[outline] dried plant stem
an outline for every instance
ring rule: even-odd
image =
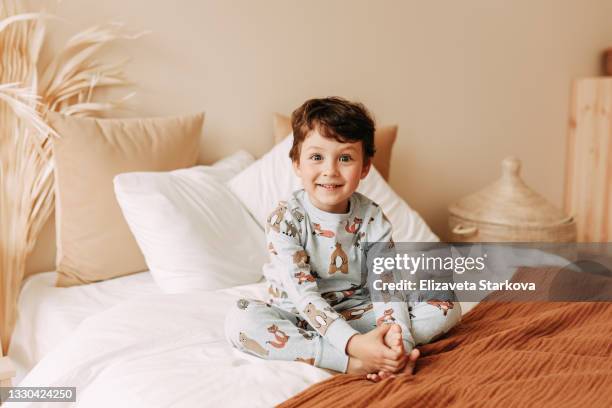
[[[103,64],[96,60],[99,50],[111,41],[124,38],[136,38],[144,33],[130,35],[122,32],[121,27],[115,24],[90,28],[72,37],[46,68],[40,69],[38,59],[45,35],[45,14],[23,10],[19,0],[0,0],[0,340],[6,354],[16,317],[18,295],[25,272],[27,256],[32,252],[38,236],[54,208],[54,185],[51,144],[54,133],[45,122],[46,111],[55,111],[73,115],[90,116],[118,108],[131,94],[117,101],[101,103],[93,100],[95,91],[102,87],[127,85],[123,72],[124,62],[116,64]]]

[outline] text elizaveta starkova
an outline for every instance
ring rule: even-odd
[[[510,282],[506,280],[502,282],[497,282],[486,280],[480,280],[476,283],[467,281],[461,282],[440,282],[430,279],[425,279],[417,281],[401,280],[398,282],[385,282],[381,279],[373,280],[373,289],[380,291],[412,290],[431,291],[446,291],[450,290],[459,291],[470,291],[483,290],[487,291],[496,290],[514,291],[518,290],[529,291],[536,291],[536,284],[532,282]]]

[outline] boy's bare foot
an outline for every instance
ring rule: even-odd
[[[396,352],[401,356],[404,356],[404,348],[402,338],[402,330],[400,326],[394,323],[388,330],[385,335],[383,339],[385,345],[391,349]],[[375,382],[381,381],[385,379],[395,377],[395,374],[389,371],[381,370],[377,373],[366,374],[366,378],[369,380]],[[401,364],[399,368],[400,370],[404,367]]]
[[[362,361],[354,357],[349,357],[349,360],[347,370],[347,374],[366,374],[367,379],[374,382],[378,382],[387,378],[394,377],[396,376],[386,371],[381,371],[378,373],[368,373]]]
[[[411,351],[411,352],[408,356],[408,360],[405,368],[403,372],[403,373],[411,375],[413,373],[416,363],[416,362],[420,355],[420,351],[416,348]]]
[[[397,324],[393,324],[386,333],[384,337],[384,343],[390,348],[394,351],[396,351],[399,355],[404,356],[404,348],[402,338],[402,331],[401,327]]]
[[[390,373],[386,371],[381,371],[378,373],[368,373],[367,369],[361,360],[357,358],[353,357],[349,357],[349,360],[346,374],[359,374],[361,375],[366,374],[366,378],[371,381],[376,382],[389,378],[395,377],[395,374]]]
[[[349,359],[346,373],[349,374],[368,374],[367,370],[363,363],[360,359],[353,357],[349,357]]]
[[[401,356],[398,361],[400,366],[394,371],[383,370],[379,371],[378,375],[381,380],[389,377],[395,372],[401,371],[406,363],[407,357],[405,354],[405,350],[403,342],[402,333],[402,328],[397,324],[392,324],[391,326],[385,335],[383,340],[386,345],[400,356]]]
[[[378,382],[384,380],[388,378],[392,378],[396,377],[396,375],[386,371],[380,371],[377,373],[373,373],[365,375],[367,379],[374,382]]]
[[[404,373],[404,370],[409,360],[409,355],[406,355],[402,336],[402,330],[400,326],[396,324],[379,326],[367,334],[353,336],[347,344],[347,354],[350,355],[346,372],[349,374],[358,374],[365,375],[368,380],[376,382],[389,378],[395,377],[396,373]],[[376,367],[373,371],[371,364],[366,364],[365,361],[355,357],[353,353],[358,354],[358,349],[363,348],[362,340],[368,340],[370,347],[376,346],[377,340],[382,348],[380,352],[384,354],[384,360],[376,362]],[[411,373],[414,368],[414,362],[419,357],[417,352],[407,371]]]
[[[411,352],[407,357],[407,362],[405,367],[402,372],[404,374],[412,375],[418,358],[420,355],[420,351],[415,348]],[[396,375],[387,371],[382,371],[382,370],[375,374],[368,374],[367,377],[370,381],[376,382],[381,381],[388,378],[394,378]]]

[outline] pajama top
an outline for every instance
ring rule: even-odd
[[[350,198],[349,213],[339,214],[326,212],[315,207],[304,190],[295,191],[288,201],[281,201],[267,219],[266,232],[270,261],[264,265],[263,272],[269,284],[268,290],[273,304],[292,313],[298,313],[321,335],[340,351],[346,352],[346,344],[351,337],[359,332],[350,326],[342,315],[332,307],[348,298],[369,299],[367,268],[361,263],[374,253],[370,250],[375,242],[389,242],[389,248],[393,247],[391,225],[378,205],[360,193],[355,192]],[[401,326],[406,351],[414,348],[414,341],[410,332],[410,321],[407,303],[396,298],[387,302],[372,302],[378,325],[385,323],[396,323]]]

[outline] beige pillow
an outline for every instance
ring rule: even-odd
[[[375,133],[375,143],[376,153],[372,162],[384,179],[388,181],[390,169],[390,163],[393,145],[397,137],[398,126],[389,126],[379,127]],[[273,113],[273,130],[275,143],[282,141],[292,130],[291,121],[289,117],[278,113]]]
[[[49,122],[61,137],[53,141],[53,153],[55,162],[57,249],[56,265],[58,274],[57,286],[70,286],[103,280],[142,271],[147,269],[144,258],[123,216],[114,194],[113,179],[117,174],[136,171],[165,171],[193,166],[197,158],[204,117],[203,113],[179,117],[137,119],[103,119],[79,118],[53,114],[49,115]]]

